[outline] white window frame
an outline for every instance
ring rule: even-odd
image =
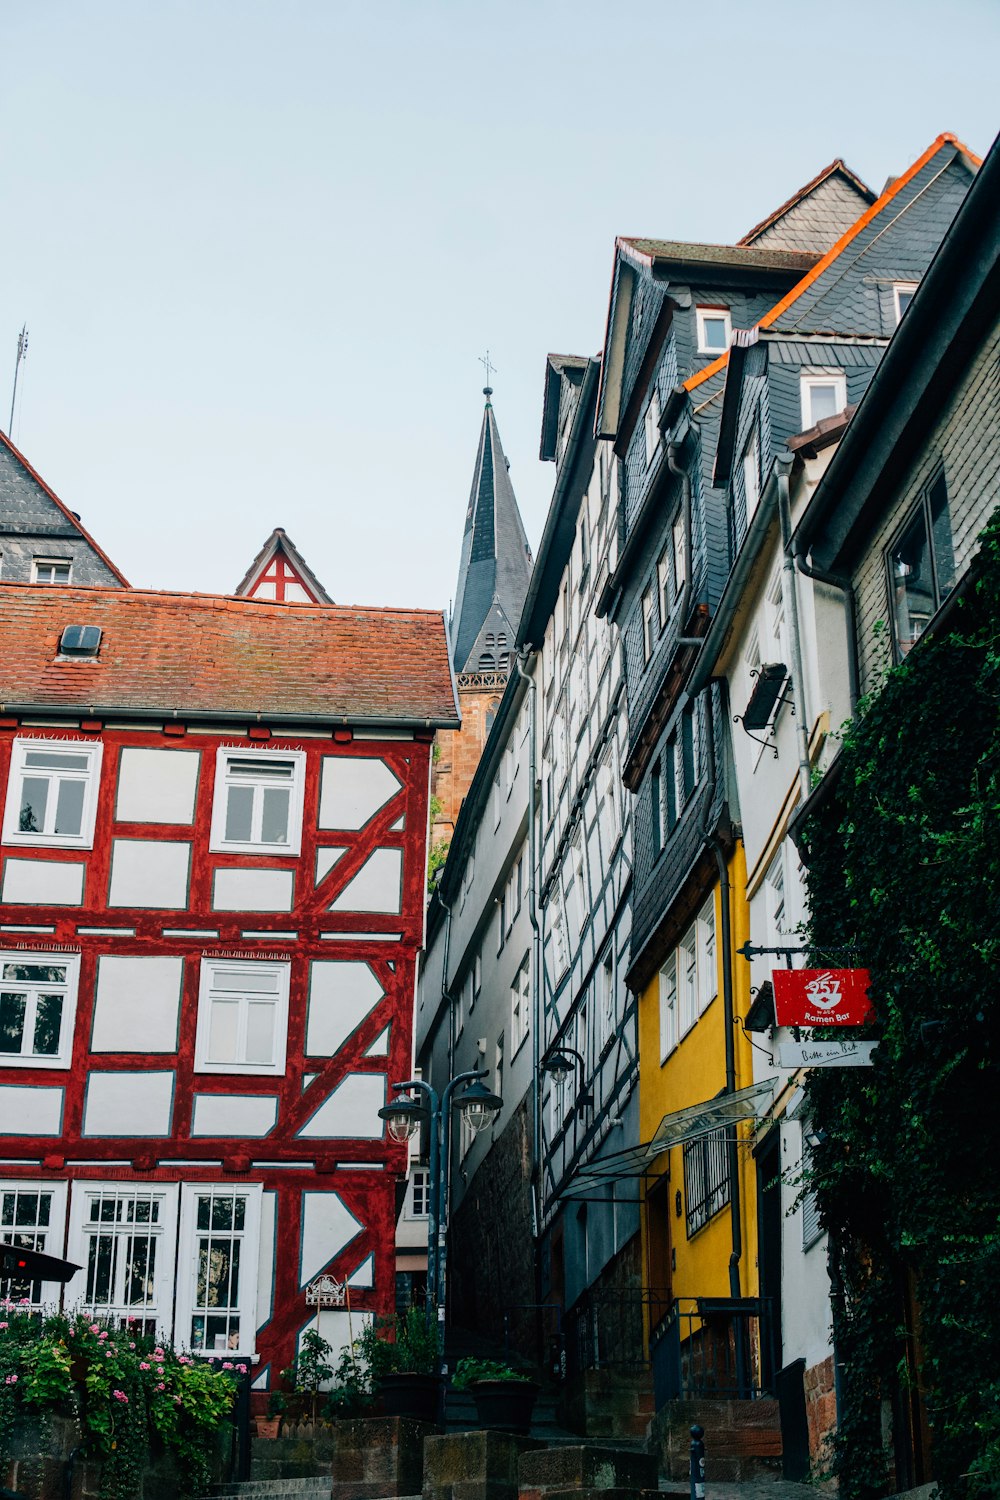
[[[72,558],[50,556],[34,556],[32,560],[30,582],[37,584],[42,584],[48,586],[69,586],[72,582],[73,562]],[[67,575],[65,580],[57,580],[50,578],[42,578],[38,576],[40,568],[63,567],[67,567]]]
[[[649,662],[653,654],[657,633],[654,623],[656,616],[654,589],[652,583],[643,592],[641,598],[641,606],[643,653],[644,664]]]
[[[727,307],[699,306],[697,310],[697,331],[698,353],[717,357],[728,350],[732,341],[732,331],[731,310]],[[706,334],[706,324],[710,321],[716,321],[723,320],[725,332],[725,342],[722,348],[708,344]]]
[[[430,1177],[429,1168],[424,1166],[411,1166],[410,1177],[405,1217],[415,1220],[426,1220],[429,1214]]]
[[[599,1006],[598,1054],[600,1055],[615,1031],[615,961],[613,949],[604,955],[599,970],[599,981],[600,985]]]
[[[673,572],[673,589],[674,601],[678,598],[687,578],[687,555],[684,513],[682,508],[672,523],[671,533]]]
[[[19,1235],[22,1242],[18,1248],[35,1249],[57,1257],[62,1257],[66,1223],[67,1186],[65,1182],[23,1179],[11,1180],[0,1180],[0,1239],[13,1244]],[[6,1224],[2,1222],[2,1198],[9,1193],[50,1197],[49,1218],[47,1225],[30,1225]],[[29,1299],[32,1310],[58,1304],[62,1290],[61,1283],[45,1281],[37,1282],[37,1278],[20,1278],[38,1286],[41,1295]],[[19,1278],[5,1277],[2,1281],[8,1284]]]
[[[658,388],[654,385],[644,413],[644,433],[646,466],[650,465],[659,447],[660,441],[659,425],[661,410]]]
[[[677,1047],[679,1039],[678,1016],[677,959],[676,952],[672,952],[659,972],[659,1007],[660,1061],[662,1065]]]
[[[760,448],[758,427],[755,425],[743,453],[742,466],[744,486],[746,525],[748,529],[759,504],[761,494],[760,475]]]
[[[224,1353],[227,1358],[252,1357],[255,1352],[262,1185],[258,1183],[182,1183],[180,1193],[180,1223],[176,1296],[176,1342],[196,1355],[217,1358]],[[196,1284],[198,1272],[198,1236],[212,1231],[199,1231],[197,1225],[197,1198],[213,1193],[221,1197],[240,1196],[246,1199],[244,1230],[235,1232],[241,1236],[240,1272],[239,1339],[238,1347],[221,1350],[190,1346],[191,1324],[198,1311],[196,1307]]]
[[[526,956],[519,967],[511,985],[511,1001],[510,1040],[511,1060],[515,1057],[530,1034],[530,956]]]
[[[893,299],[896,323],[898,326],[909,304],[918,289],[919,283],[911,281],[901,281],[893,284]],[[908,297],[907,305],[901,309],[900,304],[901,294]]]
[[[289,961],[241,960],[203,957],[201,963],[194,1071],[204,1073],[261,1076],[284,1076],[286,1063],[290,969]],[[211,992],[215,987],[214,976],[220,972],[242,971],[249,969],[274,972],[279,978],[273,1002],[274,1008],[274,1060],[268,1064],[234,1060],[208,1061],[211,1015]],[[246,995],[238,1023],[241,1046],[245,1051],[246,1021]],[[241,991],[225,992],[228,998],[240,998]],[[261,999],[271,998],[261,991]]]
[[[818,387],[831,386],[835,387],[835,400],[834,415],[843,411],[847,404],[846,374],[843,370],[831,368],[825,371],[816,369],[800,373],[800,396],[802,429],[807,432],[820,421],[828,418],[815,418],[812,413],[812,391]]]
[[[92,848],[93,844],[104,745],[99,740],[51,739],[18,736],[13,743],[3,823],[2,842],[7,845],[60,848]],[[80,832],[74,835],[20,829],[22,780],[29,779],[49,779],[50,791],[46,809],[46,822],[55,818],[58,794],[53,792],[60,779],[84,782],[85,787]],[[57,753],[87,756],[88,764],[85,769],[61,771],[57,768],[25,767],[25,757],[30,752]]]
[[[70,1208],[67,1258],[83,1267],[81,1286],[73,1294],[88,1312],[95,1316],[104,1315],[124,1321],[129,1315],[139,1321],[147,1317],[155,1318],[157,1331],[165,1338],[173,1339],[173,1326],[178,1185],[173,1183],[141,1183],[134,1181],[109,1182],[78,1180],[74,1182]],[[124,1303],[97,1304],[87,1301],[87,1273],[89,1262],[89,1212],[91,1199],[95,1197],[158,1200],[162,1204],[159,1224],[150,1236],[158,1244],[152,1306]],[[126,1238],[129,1232],[127,1220],[119,1224],[103,1225],[105,1235],[111,1227],[122,1230],[117,1238]],[[119,1253],[117,1271],[123,1272],[125,1257]]]
[[[210,848],[213,852],[262,854],[277,857],[299,856],[301,849],[306,753],[302,751],[275,749],[260,749],[249,745],[243,746],[221,746],[217,751],[210,840]],[[294,763],[289,795],[287,839],[280,842],[227,839],[225,835],[228,805],[229,765],[231,761],[251,762],[258,759],[262,762]],[[253,822],[259,825],[258,800],[255,796]]]
[[[718,994],[717,940],[714,891],[704,905],[697,919],[697,969],[698,1015],[702,1015]]]
[[[79,983],[80,954],[70,952],[54,953],[24,949],[12,950],[0,950],[0,989],[5,989],[8,982],[12,987],[51,992],[55,988],[61,989],[64,997],[61,1020],[58,1052],[54,1054],[14,1053],[0,1053],[0,1068],[67,1069],[71,1066]],[[56,964],[66,968],[66,979],[63,986],[31,982],[3,981],[3,966],[9,963]],[[26,1005],[24,1035],[33,1034],[38,999],[37,994],[30,994]]]

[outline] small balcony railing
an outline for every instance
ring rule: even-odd
[[[772,1392],[775,1364],[771,1301],[765,1298],[742,1299],[697,1297],[676,1299],[650,1338],[655,1403],[658,1409],[672,1399],[755,1399]]]

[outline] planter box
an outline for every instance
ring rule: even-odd
[[[475,1381],[468,1387],[475,1401],[478,1423],[482,1429],[527,1435],[530,1429],[532,1413],[540,1387],[536,1382],[505,1380]]]

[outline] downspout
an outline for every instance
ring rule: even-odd
[[[515,654],[514,660],[520,678],[526,683],[529,696],[529,859],[528,904],[529,921],[532,929],[532,1120],[531,1195],[533,1239],[537,1248],[541,1218],[539,1196],[541,1139],[540,1072],[542,1007],[540,1001],[540,937],[537,906],[536,757],[536,719],[537,709],[536,686],[533,674],[525,671],[524,662],[538,654],[526,650]],[[536,1250],[536,1278],[540,1269]]]
[[[806,560],[802,541],[796,537],[791,541],[795,567],[805,577],[840,591],[844,596],[848,640],[847,647],[848,687],[851,718],[856,715],[860,677],[856,623],[857,619],[856,598],[853,584],[848,577],[832,573],[817,567]]]
[[[441,984],[441,1000],[448,1002],[448,1060],[447,1077],[451,1078],[454,1073],[454,1065],[456,1040],[455,1031],[455,1009],[454,998],[449,989],[448,968],[450,952],[450,940],[452,920],[452,908],[443,901],[438,894],[438,899],[446,915],[446,919]]]
[[[712,687],[711,681],[706,696],[706,703],[712,750],[712,774],[706,801],[706,821],[701,830],[704,843],[715,859],[720,889],[720,914],[725,1062],[725,1093],[732,1094],[736,1089],[735,1027],[732,926],[729,874],[724,850],[717,834],[707,826],[707,819],[715,797],[718,778],[716,772],[718,755],[722,752],[716,740]],[[742,1206],[740,1190],[738,1142],[734,1128],[727,1138],[727,1151],[730,1188],[731,1250],[728,1267],[730,1296],[735,1299],[741,1298],[740,1266],[742,1255]]]
[[[804,803],[811,793],[811,763],[809,749],[809,726],[806,697],[806,685],[802,654],[795,565],[791,550],[790,476],[793,460],[787,457],[776,459],[777,495],[783,557],[782,564],[782,593],[785,612],[789,627],[792,661],[792,691],[796,713],[796,736],[798,747],[798,767],[800,802]]]

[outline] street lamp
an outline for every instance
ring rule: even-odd
[[[378,1111],[393,1141],[402,1144],[412,1139],[425,1121],[429,1124],[428,1258],[426,1304],[428,1323],[434,1318],[443,1325],[445,1312],[450,1120],[454,1104],[476,1134],[485,1129],[502,1106],[502,1099],[482,1084],[487,1070],[478,1069],[460,1074],[448,1083],[441,1096],[424,1080],[418,1079],[392,1084],[393,1093],[401,1095],[413,1090],[420,1098],[402,1097],[394,1099]],[[456,1091],[463,1085],[467,1086],[456,1100]]]
[[[582,1054],[574,1048],[567,1046],[560,1046],[541,1063],[541,1071],[551,1074],[561,1085],[578,1066],[580,1075],[576,1107],[578,1113],[582,1115],[585,1109],[593,1105],[593,1092],[584,1086],[585,1064]]]

